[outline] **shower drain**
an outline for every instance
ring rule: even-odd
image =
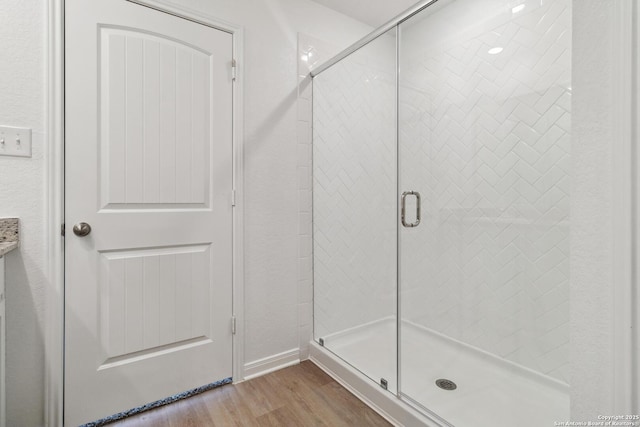
[[[455,390],[457,387],[456,383],[450,380],[446,379],[439,379],[435,381],[435,382],[438,387],[445,390]]]

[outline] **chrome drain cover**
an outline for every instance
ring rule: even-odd
[[[450,380],[446,379],[439,379],[435,381],[435,384],[440,388],[446,390],[455,390],[457,387],[456,383]]]

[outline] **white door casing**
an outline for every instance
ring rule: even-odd
[[[232,375],[232,215],[231,196],[233,188],[231,34],[122,0],[67,0],[65,7],[66,162],[65,185],[65,220],[67,225],[65,267],[65,425],[76,425],[103,417]],[[70,230],[78,222],[88,222],[93,230],[87,237],[78,237]]]

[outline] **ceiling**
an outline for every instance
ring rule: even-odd
[[[312,0],[316,2],[374,27],[378,27],[410,7],[415,4],[418,0],[327,0]]]

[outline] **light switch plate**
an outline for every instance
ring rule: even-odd
[[[31,129],[5,126],[0,126],[0,156],[31,157],[32,153],[32,133]]]

